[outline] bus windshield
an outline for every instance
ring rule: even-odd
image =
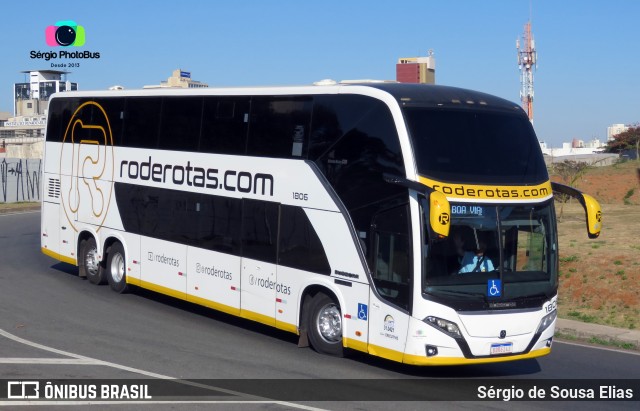
[[[456,110],[410,107],[404,109],[410,136],[415,153],[419,174],[443,182],[458,182],[484,184],[538,184],[548,180],[548,175],[539,144],[532,127],[526,116],[507,112],[483,110]]]
[[[554,215],[551,201],[541,205],[491,205],[471,203],[451,203],[451,233],[445,240],[424,238],[423,291],[425,295],[447,300],[455,307],[455,300],[483,302],[512,301],[502,307],[521,308],[531,305],[540,298],[547,300],[557,292],[557,243],[553,223]],[[500,280],[503,288],[497,295],[489,295],[487,287],[491,280]]]

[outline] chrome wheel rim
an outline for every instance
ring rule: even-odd
[[[110,269],[112,279],[117,283],[121,282],[124,276],[125,265],[123,256],[119,252],[113,256],[112,263]]]
[[[98,274],[99,268],[98,260],[97,255],[97,247],[93,247],[86,251],[85,258],[85,266],[86,270],[89,275],[94,276]]]
[[[337,305],[332,303],[326,305],[319,310],[316,320],[316,327],[321,338],[329,343],[336,343],[342,340],[341,317],[340,311]]]

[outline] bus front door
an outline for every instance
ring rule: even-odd
[[[409,318],[408,312],[411,306],[412,286],[411,279],[412,263],[411,243],[409,233],[409,211],[408,204],[387,210],[375,216],[372,226],[374,260],[372,277],[374,288],[370,288],[369,341],[369,353],[396,361],[402,361],[406,342]]]

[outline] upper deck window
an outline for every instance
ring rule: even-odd
[[[529,120],[524,116],[499,112],[464,110],[447,110],[420,108],[404,108],[419,174],[441,181],[486,184],[532,184],[541,183],[548,180],[548,175],[539,144]]]

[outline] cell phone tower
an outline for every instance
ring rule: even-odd
[[[520,93],[523,109],[526,111],[530,121],[533,122],[534,77],[533,71],[537,66],[537,54],[534,39],[531,30],[531,23],[529,20],[524,27],[524,32],[522,38],[522,48],[520,43],[520,39],[516,39],[516,46],[518,54],[518,64],[521,75],[521,89]]]

